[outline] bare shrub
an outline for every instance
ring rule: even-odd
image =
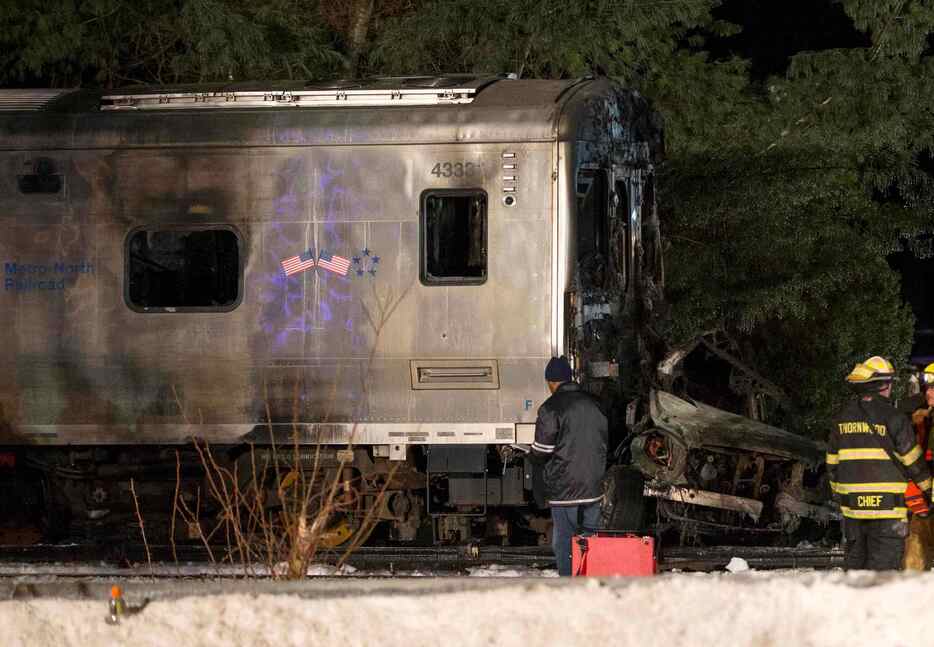
[[[147,563],[151,576],[153,573],[153,566],[151,553],[145,529],[145,524],[140,510],[138,497],[136,492],[134,479],[130,478],[130,488],[134,503],[135,511],[138,525],[144,545],[147,559]]]
[[[353,448],[358,426],[354,423],[347,445],[336,453],[337,463],[322,464],[322,444],[318,438],[302,439],[300,380],[296,378],[292,398],[291,443],[281,448],[276,439],[267,384],[262,385],[270,444],[259,448],[250,443],[245,460],[230,461],[218,457],[207,441],[195,440],[194,446],[204,473],[204,501],[200,489],[192,506],[182,494],[181,459],[176,451],[176,486],[173,500],[170,539],[173,557],[177,561],[176,536],[178,519],[187,527],[189,538],[200,540],[213,564],[242,565],[246,575],[270,574],[275,577],[294,579],[306,576],[309,566],[321,552],[339,545],[343,551],[336,564],[341,567],[356,549],[368,539],[378,521],[379,512],[398,468],[398,463],[389,469],[375,497],[364,512],[363,483],[352,476]],[[372,366],[383,330],[398,306],[408,293],[411,285],[396,294],[390,286],[382,295],[373,287],[374,311],[362,305],[367,322],[373,328],[374,338],[361,384],[362,401],[366,402]],[[180,414],[187,425],[191,423],[174,384],[172,390]],[[357,521],[352,528],[346,523],[339,528],[344,534],[335,534],[334,521],[351,516]],[[205,527],[204,509],[209,507],[217,511],[209,527]],[[308,448],[314,449],[311,460],[306,455]]]
[[[343,514],[360,510],[356,479],[346,479],[349,452],[337,452],[341,457],[336,467],[324,470],[320,467],[321,444],[314,445],[314,458],[310,467],[297,460],[284,467],[278,460],[279,450],[273,441],[269,452],[258,458],[255,446],[250,445],[248,474],[241,474],[239,461],[231,466],[220,463],[208,443],[196,441],[195,446],[204,469],[208,500],[217,508],[216,523],[210,528],[202,527],[203,515],[199,505],[192,509],[179,494],[178,487],[173,505],[173,529],[176,515],[200,538],[212,562],[242,565],[246,575],[271,575],[290,579],[303,578],[322,549],[331,549],[339,542],[344,548],[337,566],[343,565],[355,549],[365,542],[378,520],[377,515],[396,470],[393,465],[378,494],[358,525],[347,535],[334,538],[333,522]],[[170,540],[175,554],[175,535]],[[211,545],[223,551],[218,556]],[[295,442],[292,450],[297,452],[300,446]],[[332,472],[331,476],[325,477],[326,470]]]

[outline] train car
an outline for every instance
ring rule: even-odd
[[[0,305],[6,321],[0,347],[0,457],[7,519],[37,516],[44,531],[92,536],[132,525],[137,504],[153,534],[171,527],[173,492],[190,502],[207,500],[196,442],[226,464],[243,468],[275,452],[294,469],[313,464],[340,481],[337,495],[357,503],[344,509],[341,524],[354,529],[368,513],[384,521],[387,539],[455,541],[486,533],[506,538],[518,528],[534,528],[530,465],[506,447],[531,442],[537,408],[547,396],[542,370],[549,357],[565,354],[594,392],[618,392],[640,369],[638,335],[619,335],[620,322],[640,317],[662,272],[652,174],[663,147],[659,121],[642,97],[605,78],[553,81],[467,76],[393,78],[317,84],[290,82],[144,88],[116,91],[0,90]]]

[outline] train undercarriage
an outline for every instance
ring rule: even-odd
[[[537,487],[534,465],[520,447],[484,445],[410,445],[390,458],[388,446],[210,446],[193,441],[190,446],[63,448],[16,448],[0,452],[0,478],[5,481],[3,544],[45,540],[136,541],[144,531],[148,541],[163,543],[225,544],[232,533],[263,539],[269,532],[288,534],[299,527],[318,548],[334,549],[363,543],[532,545],[549,543],[550,518]],[[664,392],[652,392],[648,414],[619,443],[605,480],[604,527],[670,536],[681,544],[736,542],[774,545],[822,537],[840,516],[828,505],[819,444],[757,422]]]
[[[263,524],[280,532],[299,516],[319,522],[313,539],[324,549],[368,541],[422,544],[484,542],[507,545],[511,542],[536,543],[547,533],[543,517],[529,510],[531,471],[526,461],[504,462],[494,446],[412,446],[402,461],[379,455],[381,447],[332,447],[210,446],[195,444],[188,447],[116,447],[35,449],[10,448],[0,453],[0,479],[6,483],[0,543],[29,543],[42,540],[118,541],[139,540],[142,527],[149,542],[224,543],[237,507],[242,511],[237,522],[246,527],[252,515],[256,535],[262,534]]]

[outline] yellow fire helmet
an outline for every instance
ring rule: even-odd
[[[891,362],[884,358],[879,356],[874,356],[861,363],[856,364],[846,379],[850,384],[862,384],[880,381],[890,381],[894,379],[895,375],[895,369]],[[934,379],[934,373],[932,373],[932,379]]]
[[[925,367],[923,372],[921,375],[921,380],[922,384],[930,386],[930,385],[934,385],[934,362]]]

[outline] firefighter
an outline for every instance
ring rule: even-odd
[[[934,521],[923,499],[923,495],[914,483],[910,483],[906,493],[906,498],[911,515],[909,527],[909,535],[906,541],[905,569],[922,571],[931,568],[934,552]],[[930,469],[932,465],[932,440],[931,436],[932,414],[934,410],[934,364],[930,364],[924,370],[920,378],[923,403],[913,412],[912,419],[918,444],[925,449],[925,461]]]
[[[846,379],[856,393],[856,397],[839,412],[830,433],[826,458],[832,492],[844,515],[845,569],[897,570],[902,567],[908,529],[905,490],[909,480],[916,482],[926,503],[930,505],[931,475],[908,419],[889,403],[895,372],[893,365],[886,359],[875,356],[855,366]]]
[[[550,359],[544,374],[551,396],[539,407],[531,458],[543,466],[544,486],[553,521],[552,543],[559,574],[563,576],[571,575],[571,544],[573,535],[598,528],[600,517],[600,502],[602,498],[602,478],[605,472],[608,435],[608,422],[594,398],[572,380],[572,369],[564,357]]]
[[[934,439],[931,434],[932,422],[934,418],[934,362],[925,368],[921,376],[922,402],[912,413],[912,421],[914,425],[918,444],[925,449],[925,459],[929,466],[934,458]]]

